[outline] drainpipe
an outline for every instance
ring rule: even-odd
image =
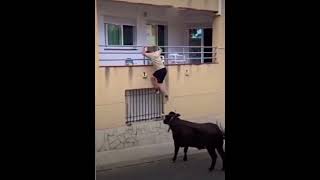
[[[218,3],[218,13],[216,15],[220,16],[222,12],[221,13],[222,9],[222,0],[219,0]]]

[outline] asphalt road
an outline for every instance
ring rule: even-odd
[[[170,158],[158,160],[153,161],[151,160],[145,163],[111,169],[112,170],[103,170],[97,172],[97,180],[155,180],[181,180],[179,179],[188,180],[224,180],[225,176],[224,172],[220,170],[222,166],[221,159],[218,157],[216,165],[215,170],[210,173],[208,169],[211,163],[210,157],[208,153],[199,153],[199,154],[188,155],[188,161],[184,162],[182,156],[178,157],[175,163],[172,162]]]

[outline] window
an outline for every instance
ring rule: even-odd
[[[158,30],[157,25],[153,25],[147,24],[147,44],[151,46],[159,45],[158,44],[158,36],[157,32]]]
[[[124,42],[123,40],[123,45],[133,45],[133,35],[134,31],[133,30],[133,26],[124,25],[123,28],[123,36]]]
[[[194,39],[199,39],[201,43],[202,35],[202,29],[190,29],[190,35],[191,37],[189,38]]]
[[[163,97],[161,93],[157,94],[155,93],[155,89],[153,88],[147,88],[143,89],[139,89],[127,90],[125,91],[126,113],[126,123],[129,124],[132,122],[151,120],[159,119],[164,112],[164,102]]]
[[[189,29],[189,46],[212,46],[212,28],[195,28],[193,29]],[[197,64],[201,62],[202,58],[204,63],[208,63],[212,62],[212,54],[213,48],[204,48],[202,49],[197,47],[193,47],[188,49],[192,52],[194,53],[189,55],[190,58],[194,58],[190,61]]]
[[[126,25],[122,25],[110,24],[106,23],[105,26],[106,33],[105,31],[106,37],[106,45],[134,45],[135,43],[135,28],[134,26]]]
[[[198,29],[189,29],[189,46],[202,46],[203,41],[203,30],[200,28],[196,28]],[[193,58],[189,61],[195,64],[200,64],[201,62],[202,57],[201,48],[197,47],[193,47],[189,48],[189,51],[193,53],[191,54],[189,54],[189,58]]]
[[[150,24],[146,24],[147,28],[147,35],[146,40],[147,38],[147,45],[154,46],[152,45],[162,46],[166,46],[167,44],[167,26],[163,25]],[[163,47],[162,48],[163,52],[167,52],[167,49]],[[165,56],[165,58],[167,58],[167,54],[163,53],[160,55]]]
[[[106,44],[111,45],[121,45],[122,38],[121,33],[121,26],[119,25],[109,24],[107,25],[108,29],[108,43]]]

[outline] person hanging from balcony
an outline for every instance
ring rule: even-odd
[[[164,82],[163,84],[163,82],[166,76],[167,72],[167,70],[161,57],[161,55],[162,49],[157,46],[152,46],[150,47],[144,47],[143,50],[143,55],[150,59],[155,69],[155,71],[152,76],[151,79],[153,85],[156,90],[156,93],[159,93],[161,91],[168,100],[168,92]]]

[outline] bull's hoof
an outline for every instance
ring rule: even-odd
[[[209,170],[210,172],[214,170],[214,168],[210,167]]]
[[[173,164],[176,160],[176,158],[172,158],[172,159]]]
[[[186,161],[187,161],[187,157],[184,157],[183,160]]]

